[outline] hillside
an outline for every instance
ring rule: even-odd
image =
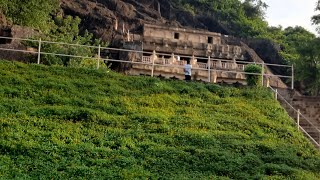
[[[320,154],[299,132],[285,112],[266,89],[239,89],[199,83],[186,83],[182,81],[161,80],[149,77],[129,77],[104,70],[96,70],[29,65],[6,61],[0,61],[0,169],[0,179],[160,179],[230,179],[259,179],[263,178],[278,179],[292,178],[297,179],[320,179]]]

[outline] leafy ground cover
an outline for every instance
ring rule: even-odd
[[[55,67],[0,61],[0,179],[289,179],[320,179],[320,154],[297,130],[292,121],[266,88],[232,88],[193,82],[189,83],[181,81],[162,80],[149,77],[128,77],[109,71],[77,68]]]

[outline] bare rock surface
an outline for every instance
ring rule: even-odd
[[[184,11],[178,7],[175,7],[170,0],[61,0],[61,7],[66,15],[79,16],[82,20],[81,28],[82,30],[86,29],[97,37],[101,38],[106,41],[111,41],[115,36],[116,23],[118,26],[118,31],[122,31],[123,28],[125,31],[130,30],[130,32],[137,32],[141,30],[141,26],[145,23],[167,26],[181,27],[184,26],[194,28],[204,29],[215,32],[220,32],[224,34],[229,34],[213,17],[205,16],[194,16],[188,12]]]

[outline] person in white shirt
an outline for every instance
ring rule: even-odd
[[[187,60],[187,64],[184,65],[185,79],[187,81],[191,81],[191,73],[192,65],[190,64],[190,60]]]

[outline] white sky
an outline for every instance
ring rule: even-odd
[[[284,28],[285,28],[289,26],[293,26],[299,25],[316,34],[315,28],[317,27],[311,25],[311,17],[316,14],[318,14],[313,10],[315,9],[317,0],[263,0],[263,3],[264,2],[269,6],[266,12],[266,19],[271,26],[276,26],[280,25]]]

